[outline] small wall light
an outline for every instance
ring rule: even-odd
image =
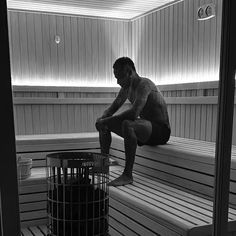
[[[56,34],[54,39],[56,44],[59,44],[60,42],[60,36],[57,35]]]
[[[206,4],[198,8],[198,13],[197,11],[198,16],[198,20],[207,20],[211,18],[215,17],[216,13],[216,8],[215,4],[211,3],[212,4]]]

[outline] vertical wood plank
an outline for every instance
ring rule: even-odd
[[[19,19],[19,24],[20,48],[20,53],[21,67],[22,75],[21,79],[24,80],[29,78],[29,57],[28,53],[29,53],[28,49],[28,45],[27,34],[28,34],[27,29],[27,21],[25,13],[21,12],[20,12],[18,16],[19,16],[18,21]]]
[[[75,131],[77,132],[81,132],[82,127],[81,116],[81,107],[77,105],[75,107],[75,111],[74,109],[75,113],[74,112],[75,120]]]
[[[206,128],[206,139],[207,141],[211,141],[212,135],[212,122],[213,124],[212,120],[213,106],[214,105],[207,105],[207,113]]]
[[[71,64],[72,68],[71,80],[74,81],[77,79],[80,72],[79,71],[79,41],[78,43],[79,39],[78,34],[79,34],[77,24],[77,18],[75,17],[71,17],[71,48],[72,66]],[[67,33],[68,35],[68,32]]]
[[[60,38],[61,39],[59,44],[53,43],[56,44],[57,50],[58,56],[57,60],[58,66],[58,76],[59,74],[58,80],[59,84],[63,84],[63,81],[65,81],[66,75],[66,70],[65,53],[65,36],[64,29],[65,31],[64,20],[64,16],[61,16],[57,15],[56,18],[56,32],[57,34]]]
[[[54,15],[49,15],[49,40],[50,50],[50,54],[51,76],[48,78],[55,78],[55,77],[59,79],[59,69],[58,58],[58,54],[57,47],[58,47],[54,40],[55,40],[55,36],[57,35],[56,24],[56,16]]]
[[[196,115],[195,130],[195,139],[198,139],[198,141],[201,137],[201,105],[196,105]]]
[[[49,19],[48,15],[43,15],[45,16],[41,17],[42,25],[42,43],[43,65],[43,70],[42,72],[44,80],[49,80],[47,79],[54,77],[52,76],[51,65],[51,47],[50,42],[51,44],[50,35],[49,23]]]
[[[42,26],[41,15],[39,14],[35,14],[34,17],[34,28],[35,42],[35,46],[36,64],[36,71],[35,76],[36,76],[35,80],[36,80],[41,77],[42,81],[45,81],[44,68],[43,53],[43,49],[42,40],[43,42],[42,33]]]
[[[185,116],[186,112],[186,105],[184,104],[179,105],[180,107],[180,118],[179,116],[180,122],[179,121],[180,125],[180,137],[185,137],[185,130],[186,126],[185,128],[186,118],[186,114]]]
[[[25,123],[25,117],[24,106],[22,105],[18,105],[16,108],[17,126],[18,132],[16,133],[21,134],[25,134],[26,130]]]
[[[34,134],[40,134],[41,132],[40,116],[40,112],[39,105],[32,105],[32,112],[33,126]]]
[[[53,113],[54,123],[55,133],[60,133],[61,131],[61,110],[60,105],[53,105]]]
[[[74,133],[75,131],[75,115],[74,117],[75,109],[75,105],[68,105],[67,108],[68,126],[68,130],[65,132]]]
[[[33,134],[33,126],[32,113],[32,109],[31,105],[24,105],[25,119],[26,128],[25,129],[25,134]]]
[[[207,126],[206,128],[207,114],[207,105],[203,104],[202,106],[201,104],[201,125],[200,123],[201,134],[200,136],[201,140],[206,140],[206,130]]]
[[[60,116],[61,120],[60,118],[61,126],[61,132],[64,133],[68,132],[68,108],[67,110],[68,106],[68,105],[63,104],[61,105],[60,106]]]
[[[182,120],[181,122],[181,105],[177,104],[176,107],[176,119],[175,123],[176,129],[176,136],[181,137],[181,128],[182,130],[181,124]]]
[[[55,132],[54,125],[55,125],[54,123],[54,119],[53,114],[54,116],[53,109],[53,105],[46,105],[47,121],[47,129],[49,134],[53,134]]]
[[[193,113],[192,115],[191,112],[191,105],[185,105],[185,128],[184,137],[189,138],[190,138],[190,121],[192,118]]]
[[[12,79],[16,81],[19,81],[21,77],[21,69],[20,50],[20,45],[19,26],[18,13],[9,12],[9,20],[10,26],[9,24],[9,29],[11,36],[11,41],[9,42],[11,50],[11,55],[10,59],[11,61],[11,71]]]
[[[190,136],[188,136],[192,139],[194,139],[195,135],[196,130],[195,132],[196,115],[196,105],[190,105]]]
[[[40,122],[40,133],[44,134],[48,133],[47,124],[47,108],[46,106],[48,105],[39,105]]]
[[[71,29],[72,27],[72,18],[74,17],[64,17],[63,20],[64,33],[64,37],[65,43],[64,42],[65,58],[65,62],[64,60],[65,66],[65,82],[69,84],[74,80],[72,57],[72,51],[75,49],[72,49],[72,35],[73,33]],[[75,37],[75,34],[74,35]]]

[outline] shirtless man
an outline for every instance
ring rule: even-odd
[[[124,138],[125,156],[125,167],[122,175],[109,183],[108,186],[119,186],[129,184],[133,182],[133,178],[132,173],[135,157],[137,145],[153,145],[164,144],[169,140],[170,134],[170,127],[168,114],[166,104],[162,95],[155,85],[151,80],[139,76],[136,71],[133,61],[127,57],[123,57],[116,60],[113,66],[113,71],[118,83],[121,87],[118,95],[109,108],[104,111],[102,117],[98,118],[96,122],[96,127],[99,132],[99,138],[101,149],[101,153],[108,154],[111,143],[111,131]],[[132,103],[132,107],[119,114],[113,115],[124,103],[127,99]]]

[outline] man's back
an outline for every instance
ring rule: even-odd
[[[140,94],[137,92],[141,90],[139,89],[145,90],[147,94],[148,92],[148,97],[145,105],[140,113],[140,118],[142,118],[158,124],[165,124],[168,128],[170,127],[169,123],[169,119],[167,109],[167,107],[163,97],[161,93],[154,83],[149,79],[140,77],[140,79],[135,81],[136,82],[131,83],[128,94],[128,98],[131,103],[133,104]]]

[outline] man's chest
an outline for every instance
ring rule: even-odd
[[[133,104],[136,99],[137,94],[135,90],[131,89],[129,89],[128,94],[128,100]]]

